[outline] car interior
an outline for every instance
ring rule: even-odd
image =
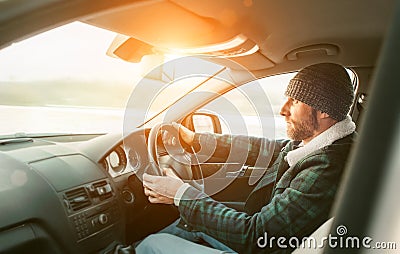
[[[126,246],[142,239],[168,225],[180,216],[176,206],[151,204],[144,193],[141,178],[144,172],[156,172],[155,163],[172,167],[180,177],[192,181],[213,198],[239,210],[243,209],[246,198],[262,175],[265,168],[235,163],[216,163],[217,158],[207,158],[201,166],[197,158],[193,159],[194,148],[173,149],[161,144],[160,120],[168,127],[172,122],[178,122],[192,130],[224,133],[226,123],[217,101],[242,87],[265,78],[295,73],[304,67],[315,63],[330,62],[341,64],[351,73],[356,95],[350,114],[357,125],[358,141],[352,152],[330,217],[334,218],[324,231],[334,233],[338,225],[346,225],[352,235],[370,235],[382,241],[400,242],[400,227],[398,194],[400,134],[398,55],[400,51],[400,2],[395,0],[376,1],[370,0],[303,1],[241,0],[112,0],[6,0],[0,2],[0,51],[47,31],[76,22],[113,32],[115,36],[103,53],[108,57],[134,65],[153,60],[157,56],[171,54],[184,57],[169,62],[174,64],[174,79],[184,78],[192,72],[202,78],[190,77],[178,85],[187,87],[168,100],[154,113],[140,112],[140,117],[133,119],[130,114],[135,102],[151,103],[157,93],[148,83],[158,72],[150,72],[136,86],[148,90],[146,95],[132,92],[124,113],[125,118],[119,132],[97,133],[2,134],[0,138],[0,253],[112,253],[117,246]],[[380,250],[348,249],[340,251],[347,253],[369,253]],[[197,161],[188,166],[171,157]],[[9,124],[15,116],[1,117],[3,126]],[[311,250],[320,253],[334,253],[336,249]],[[260,115],[274,111],[269,108],[260,110]],[[20,96],[28,96],[21,89]],[[5,97],[8,90],[1,90]],[[40,91],[45,98],[47,91]],[[262,100],[255,105],[264,105]]]

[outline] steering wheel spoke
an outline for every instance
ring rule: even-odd
[[[150,131],[147,144],[150,164],[150,168],[149,173],[156,175],[164,175],[164,168],[171,168],[176,175],[182,179],[187,180],[192,180],[193,178],[191,167],[197,160],[196,155],[188,152],[182,147],[179,141],[179,133],[177,129],[171,124],[160,123],[154,126]],[[166,131],[171,139],[175,139],[177,141],[172,144],[168,144],[168,142],[163,142],[163,145],[168,155],[160,156],[159,151],[159,145],[157,142],[159,136]]]

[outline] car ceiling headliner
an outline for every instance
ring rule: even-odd
[[[27,34],[33,34],[77,19],[87,23],[123,34],[144,42],[156,48],[183,47],[198,47],[222,42],[241,34],[259,46],[259,51],[250,55],[229,58],[243,66],[259,77],[277,73],[295,70],[307,64],[324,61],[336,62],[349,66],[374,66],[384,36],[389,24],[395,0],[378,1],[374,0],[338,0],[332,1],[310,0],[295,1],[289,0],[181,0],[119,1],[98,0],[95,5],[92,0],[46,0],[35,0],[36,4],[25,4],[33,1],[11,0],[0,2],[0,45],[3,47],[22,38]],[[222,59],[214,59],[218,63],[235,68],[230,62]]]

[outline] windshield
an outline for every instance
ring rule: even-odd
[[[117,123],[122,120],[124,106],[132,89],[133,79],[135,75],[135,64],[125,62],[109,57],[105,53],[114,36],[111,32],[76,22],[52,30],[14,44],[0,51],[0,84],[1,88],[0,99],[1,108],[0,117],[2,124],[0,128],[0,135],[22,132],[27,133],[100,133],[114,131],[122,126]]]
[[[148,96],[153,97],[152,91],[161,92],[151,104],[151,108],[140,100],[130,101],[129,108],[137,112],[147,112],[145,117],[137,117],[133,125],[137,126],[182,96],[202,81],[201,77],[194,77],[183,82],[171,82],[179,73],[178,68],[171,70],[162,70],[160,77],[148,76],[143,75],[157,65],[170,60],[163,58],[156,63],[132,63],[105,55],[116,34],[112,32],[79,22],[75,22],[38,35],[12,45],[0,51],[0,117],[2,124],[0,128],[0,135],[8,135],[18,133],[96,133],[122,132],[125,111],[133,91],[139,99]],[[222,67],[208,63],[212,71],[216,71]],[[159,89],[165,87],[169,89]]]

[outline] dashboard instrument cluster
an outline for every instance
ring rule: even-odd
[[[122,143],[113,149],[101,162],[104,169],[114,178],[127,173],[134,173],[139,170],[139,169],[143,164],[142,160],[142,156],[139,151],[136,150],[132,147],[125,147]]]

